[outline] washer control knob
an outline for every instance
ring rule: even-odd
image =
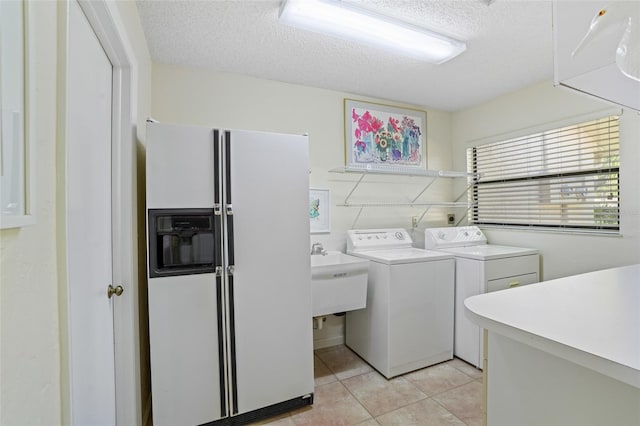
[[[442,240],[446,239],[445,238],[445,233],[443,232],[439,232],[438,234],[438,238]]]
[[[396,232],[395,235],[396,239],[400,240],[404,240],[405,237],[403,233],[401,232]]]

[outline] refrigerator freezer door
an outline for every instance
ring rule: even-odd
[[[150,279],[149,290],[149,322],[152,383],[153,420],[154,426],[199,425],[221,418],[221,394],[218,344],[217,291],[213,274],[195,274]]]
[[[160,208],[212,208],[214,203],[214,130],[206,127],[183,126],[161,123],[147,123],[147,192],[146,196],[147,208],[151,209]]]
[[[309,247],[308,190],[309,163],[308,158],[308,138],[303,136],[241,131],[232,131],[230,135],[230,185],[233,214],[235,265],[233,274],[238,407],[239,414],[313,393],[313,360],[311,318],[311,295]]]
[[[166,245],[175,244],[175,238],[189,239],[184,245],[178,244],[175,252],[163,256],[163,262],[171,264],[166,269],[175,269],[175,263],[186,264],[204,263],[208,268],[191,271],[182,270],[187,275],[152,274],[148,282],[149,324],[153,414],[154,425],[196,425],[211,422],[227,415],[224,367],[219,361],[222,356],[222,323],[220,319],[221,287],[214,273],[206,273],[213,266],[221,265],[219,219],[215,219],[215,231],[210,233],[210,223],[197,225],[181,219],[176,222],[160,224],[162,241],[156,241],[157,248],[164,250]],[[215,192],[215,153],[214,130],[210,128],[180,126],[161,123],[147,123],[147,211],[158,209],[205,209],[208,216],[213,212]],[[196,229],[207,232],[190,235]]]

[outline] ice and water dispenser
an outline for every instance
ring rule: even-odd
[[[157,277],[215,272],[214,216],[212,209],[149,209],[149,274],[151,278]]]

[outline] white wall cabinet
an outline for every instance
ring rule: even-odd
[[[563,86],[580,91],[617,104],[640,111],[640,82],[624,75],[616,63],[616,50],[623,36],[630,18],[633,22],[631,30],[632,34],[629,46],[631,50],[640,49],[638,41],[640,37],[640,2],[628,1],[607,2],[599,0],[561,1],[555,0],[553,6],[554,72],[554,84]],[[573,55],[571,55],[589,30],[593,17],[602,10],[606,10],[594,33],[593,38],[585,44],[583,49]],[[629,56],[636,55],[635,68],[639,67],[636,53],[628,52]]]

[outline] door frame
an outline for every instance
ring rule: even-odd
[[[112,217],[113,285],[123,285],[125,292],[114,302],[114,333],[116,422],[120,425],[142,425],[142,416],[138,304],[137,252],[136,189],[136,141],[137,65],[131,44],[124,30],[116,2],[105,0],[77,0],[113,66],[112,153]],[[68,256],[66,221],[66,172],[65,165],[67,116],[66,112],[68,55],[67,48],[69,2],[74,0],[58,1],[59,33],[59,55],[58,81],[59,87],[58,150],[57,161],[59,173],[58,188],[60,193],[57,222],[62,244],[59,265],[61,332],[61,391],[63,424],[71,424],[71,399],[70,378],[74,367],[69,355],[69,293],[66,267]]]

